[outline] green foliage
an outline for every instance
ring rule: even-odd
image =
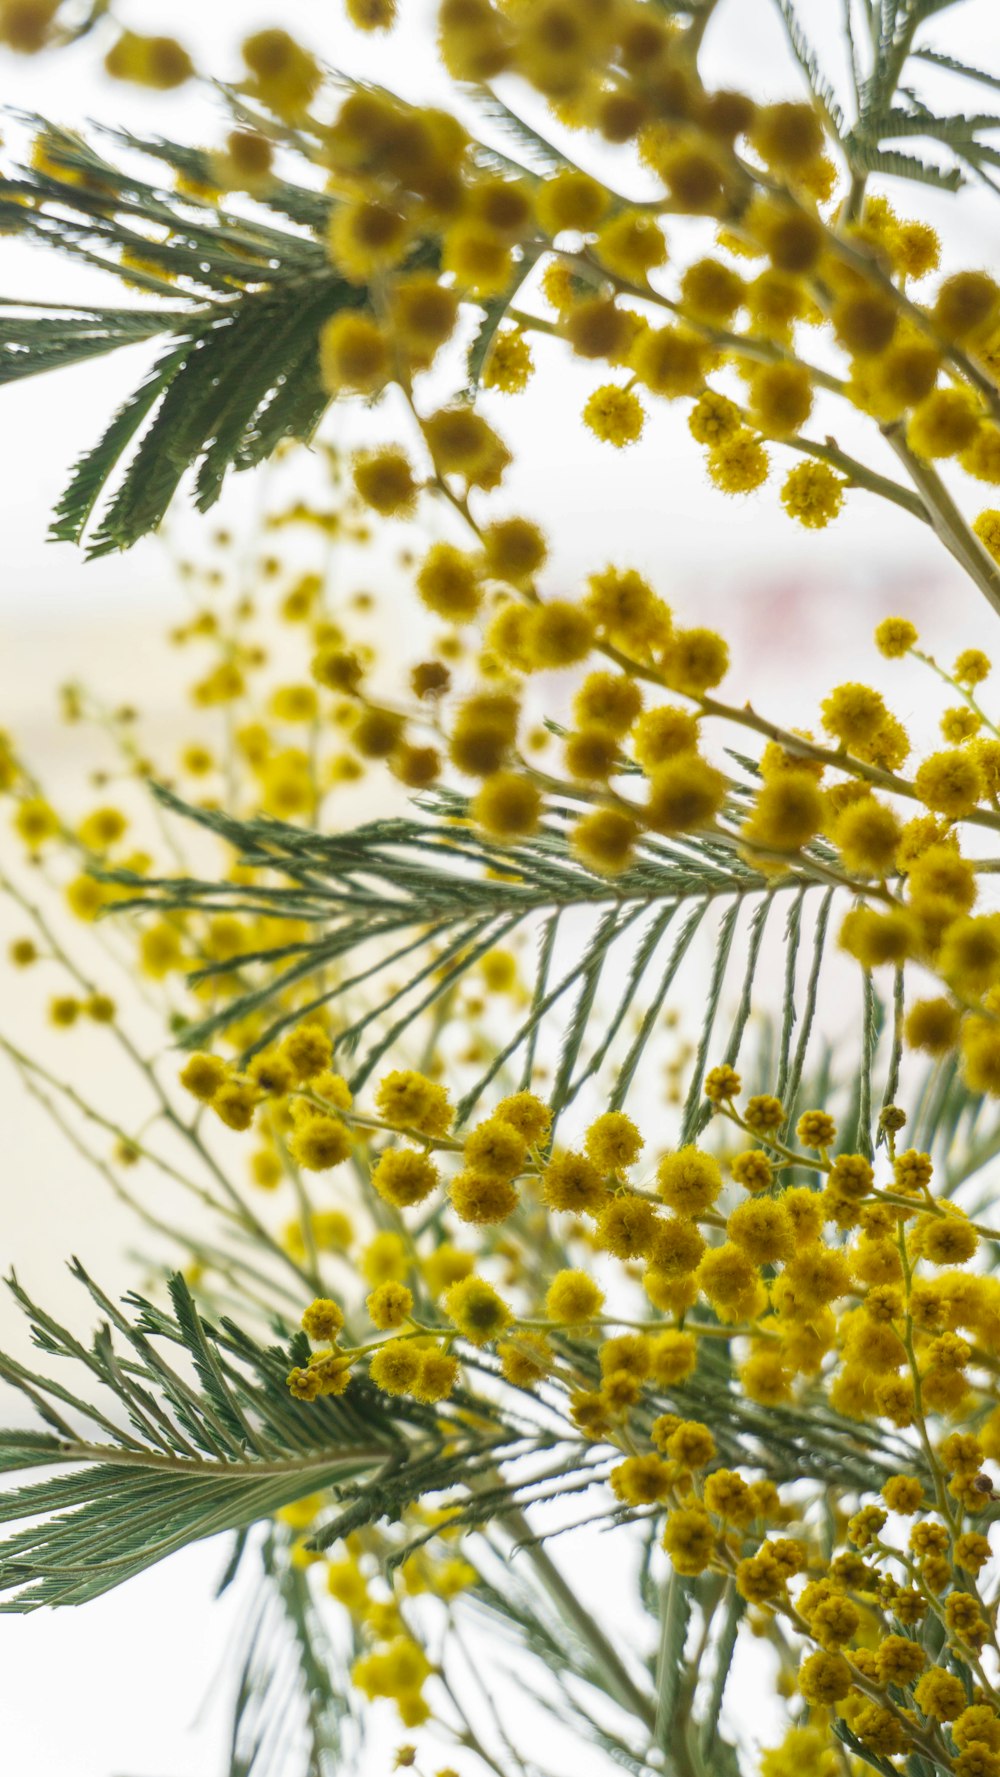
[[[171,1278],[172,1315],[136,1295],[128,1298],[132,1319],[115,1306],[76,1262],[72,1269],[105,1317],[87,1347],[11,1281],[14,1298],[30,1320],[35,1345],[48,1356],[72,1360],[75,1386],[38,1376],[10,1357],[0,1355],[0,1375],[29,1399],[48,1431],[15,1429],[0,1433],[0,1472],[56,1471],[2,1497],[3,1520],[29,1522],[0,1545],[0,1610],[21,1611],[91,1600],[192,1541],[263,1520],[306,1494],[365,1476],[398,1476],[399,1486],[383,1479],[380,1497],[385,1509],[398,1508],[397,1491],[406,1497],[411,1462],[442,1485],[461,1485],[467,1467],[514,1441],[498,1415],[494,1425],[469,1434],[448,1407],[431,1413],[411,1403],[392,1403],[366,1382],[354,1383],[347,1396],[300,1404],[289,1395],[285,1380],[290,1364],[305,1362],[308,1348],[302,1334],[287,1344],[263,1347],[228,1319],[215,1326],[201,1316],[182,1277]],[[200,1388],[164,1358],[163,1346],[174,1347]],[[98,1386],[99,1406],[78,1393],[88,1375]]]
[[[295,1768],[312,1777],[331,1777],[345,1768],[345,1731],[351,1708],[340,1684],[346,1678],[330,1644],[305,1571],[289,1562],[287,1545],[270,1530],[260,1551],[261,1576],[243,1635],[244,1649],[240,1659],[229,1754],[229,1777],[286,1777]]]
[[[855,207],[867,176],[874,173],[949,190],[957,189],[970,171],[992,187],[986,168],[997,164],[997,151],[983,138],[1000,128],[1000,118],[994,115],[937,115],[905,80],[912,81],[918,72],[910,64],[921,61],[967,80],[1000,87],[998,78],[915,41],[924,23],[956,4],[957,0],[843,0],[843,14],[851,63],[854,117],[848,124],[845,106],[811,44],[795,0],[776,0],[790,46],[832,134],[844,152],[855,182],[851,207]],[[892,145],[904,138],[922,138],[944,152],[944,160],[901,150]]]
[[[45,149],[42,163],[0,180],[0,231],[78,258],[139,290],[157,306],[131,309],[6,302],[16,313],[0,322],[0,385],[162,336],[170,343],[76,468],[57,508],[51,533],[54,540],[80,542],[115,472],[119,481],[89,539],[89,556],[125,549],[158,527],[185,476],[194,471],[194,502],[201,512],[215,504],[228,472],[249,469],[266,460],[284,440],[309,441],[329,401],[319,379],[317,339],[322,324],[341,309],[369,305],[369,291],[341,279],[330,266],[322,240],[334,202],[318,189],[276,178],[254,196],[252,213],[209,200],[217,174],[211,154],[164,139],[103,130],[122,158],[113,161],[78,134],[29,117]],[[506,296],[489,304],[469,359],[470,392],[474,390],[494,334],[533,261],[526,255]],[[490,118],[529,145],[534,160],[558,154],[499,101],[490,99]],[[267,133],[309,157],[311,144],[287,126],[264,120]],[[527,175],[523,165],[481,144],[474,150],[481,164]],[[263,121],[233,93],[225,94],[237,122],[257,127]],[[414,248],[413,264],[428,263],[436,250],[427,242]],[[137,170],[151,160],[167,176],[146,178]]]
[[[23,1611],[95,1598],[190,1542],[257,1523],[304,1495],[330,1488],[337,1506],[313,1534],[311,1546],[321,1549],[384,1517],[398,1523],[408,1505],[438,1492],[454,1496],[448,1523],[479,1529],[549,1495],[552,1479],[559,1498],[594,1482],[594,1455],[559,1418],[521,1424],[497,1399],[477,1394],[475,1403],[461,1395],[432,1410],[393,1400],[356,1378],[345,1396],[304,1404],[291,1398],[285,1380],[290,1364],[307,1361],[303,1335],[264,1347],[224,1316],[214,1325],[200,1313],[182,1277],[169,1279],[172,1314],[133,1294],[125,1300],[131,1317],[113,1303],[76,1262],[71,1269],[104,1316],[88,1346],[10,1281],[39,1351],[73,1364],[72,1385],[37,1374],[9,1356],[0,1355],[0,1376],[25,1396],[47,1428],[0,1431],[0,1471],[9,1475],[48,1469],[56,1472],[3,1495],[1,1515],[6,1522],[29,1521],[0,1544],[0,1611]],[[810,1478],[867,1486],[915,1459],[899,1436],[803,1406],[764,1410],[736,1389],[727,1351],[710,1350],[689,1382],[643,1407],[650,1419],[667,1407],[712,1423],[723,1459],[751,1463],[777,1480]],[[593,1351],[560,1337],[584,1373]],[[399,1546],[396,1564],[427,1538],[425,1533]],[[163,1348],[173,1348],[181,1368],[168,1361]],[[97,1402],[80,1391],[97,1385]]]
[[[56,540],[79,542],[111,477],[132,452],[88,544],[92,556],[127,547],[159,525],[185,474],[195,470],[194,501],[201,511],[215,503],[228,470],[250,468],[269,456],[283,439],[309,439],[328,401],[319,381],[317,338],[322,323],[339,309],[361,305],[367,297],[331,270],[320,240],[304,228],[321,229],[330,204],[315,192],[277,182],[261,201],[296,225],[294,229],[216,209],[196,192],[212,178],[210,157],[174,144],[116,136],[129,164],[116,166],[75,135],[45,127],[46,170],[27,169],[18,177],[0,181],[0,226],[124,276],[154,298],[170,297],[170,305],[141,310],[97,309],[52,312],[42,303],[7,325],[0,361],[0,381],[12,381],[166,333],[170,343],[139,388],[119,410],[101,439],[79,462],[56,511],[52,534]],[[131,159],[141,151],[187,182],[181,192],[138,178]]]
[[[646,836],[633,867],[613,879],[596,877],[575,861],[566,828],[575,810],[557,803],[537,837],[507,847],[453,823],[468,816],[466,799],[444,790],[423,798],[427,818],[377,821],[345,834],[321,835],[270,818],[243,822],[217,811],[195,810],[161,787],[157,793],[165,806],[208,828],[232,846],[242,865],[267,875],[251,887],[185,878],[143,878],[112,871],[111,879],[134,892],[119,909],[228,911],[303,921],[310,935],[205,966],[192,977],[196,981],[237,976],[241,990],[182,1037],[185,1046],[200,1047],[237,1018],[267,1010],[281,990],[308,982],[315,988],[305,1008],[276,1016],[253,1047],[261,1048],[311,1007],[336,1004],[360,988],[369,996],[365,1009],[335,1033],[341,1057],[355,1057],[351,1086],[358,1089],[416,1019],[441,1004],[478,958],[523,928],[538,933],[538,950],[531,1002],[508,1039],[463,1096],[458,1117],[468,1116],[490,1083],[509,1064],[528,1083],[540,1033],[557,1028],[561,1041],[550,1098],[558,1112],[604,1067],[632,1016],[638,1028],[614,1068],[608,1103],[621,1109],[698,933],[716,924],[716,955],[701,1017],[691,1088],[683,1113],[682,1140],[694,1139],[710,1115],[700,1093],[706,1064],[738,1061],[747,1040],[766,930],[779,905],[787,909],[780,943],[787,994],[776,1086],[794,1111],[814,1017],[829,927],[831,891],[802,874],[766,879],[724,844],[704,836],[668,841]],[[818,900],[808,973],[802,987],[798,1040],[793,1042],[804,918],[808,900]],[[599,990],[615,980],[614,999],[601,1030],[594,1012]],[[725,996],[739,992],[728,1034],[718,1028]],[[734,954],[742,959],[738,989],[729,969]],[[568,959],[560,942],[564,931],[573,933]],[[870,1112],[870,1085],[862,1107]]]

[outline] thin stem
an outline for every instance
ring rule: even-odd
[[[908,446],[900,422],[882,428],[883,435],[907,469],[924,502],[931,523],[940,540],[986,597],[996,615],[1000,615],[1000,567],[974,534],[933,465],[917,456]]]
[[[531,1541],[530,1525],[522,1512],[515,1508],[505,1513],[500,1521],[519,1545],[524,1537],[524,1552],[545,1589],[589,1649],[609,1681],[609,1687],[622,1705],[641,1720],[651,1734],[654,1730],[656,1714],[652,1700],[639,1689],[617,1654],[586,1608],[541,1545]]]

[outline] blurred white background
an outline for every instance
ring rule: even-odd
[[[746,501],[726,502],[709,489],[680,412],[660,405],[637,452],[612,453],[596,444],[576,419],[594,375],[539,349],[541,376],[521,401],[496,404],[497,424],[518,450],[518,465],[504,494],[505,509],[537,516],[553,538],[553,584],[570,584],[580,571],[614,558],[644,569],[688,621],[716,623],[728,632],[734,651],[733,696],[752,686],[755,702],[779,704],[789,725],[809,720],[818,690],[863,671],[873,624],[888,611],[906,613],[944,656],[989,637],[988,615],[945,555],[906,517],[855,493],[838,525],[818,537],[786,522],[771,488]],[[55,721],[55,688],[70,675],[85,678],[109,698],[138,704],[154,738],[170,733],[180,714],[177,672],[164,666],[159,636],[183,614],[167,555],[154,539],[124,556],[87,566],[74,548],[45,543],[46,522],[74,457],[94,440],[112,408],[140,380],[148,355],[141,348],[0,392],[0,536],[0,721],[38,763],[55,798],[76,777],[72,734]],[[36,1777],[214,1777],[222,1768],[223,1715],[215,1679],[240,1609],[240,1596],[208,1608],[223,1554],[215,1546],[195,1548],[84,1611],[0,1618],[0,1717],[6,1767]],[[57,1310],[67,1303],[62,1262],[75,1251],[111,1290],[133,1280],[125,1249],[133,1230],[6,1072],[0,1071],[3,1153],[0,1261]],[[360,37],[344,23],[338,0],[216,1],[124,0],[114,13],[137,30],[176,33],[203,67],[236,77],[238,39],[255,27],[281,22],[335,64],[373,76],[418,101],[441,95],[429,0],[401,0],[402,25],[389,41]],[[219,141],[224,126],[207,87],[163,99],[110,81],[100,71],[93,43],[30,62],[0,53],[0,88],[8,105],[78,127],[90,117],[204,142]],[[707,40],[708,67],[719,83],[744,84],[760,98],[785,97],[798,86],[771,0],[724,0]],[[903,214],[948,215],[949,265],[989,260],[998,238],[996,200],[972,190],[954,206],[925,191],[898,187],[889,193]],[[0,295],[82,301],[108,294],[97,274],[2,240]],[[1000,16],[994,0],[963,0],[926,39],[984,66],[1000,66]],[[0,996],[4,1026],[43,1030],[33,989],[4,968]],[[836,64],[838,9],[825,0],[799,0],[806,26]],[[903,672],[893,707],[919,732],[925,682]],[[400,1735],[388,1716],[369,1753],[364,1777],[387,1770]],[[254,489],[245,485],[227,493],[220,516],[236,530],[248,523]],[[331,415],[328,435],[349,441],[364,419]],[[770,1725],[749,1696],[735,1701],[765,1740]],[[23,1330],[3,1307],[0,1328],[22,1350]],[[186,518],[180,535],[196,549],[199,525]],[[587,1559],[609,1561],[601,1545]]]

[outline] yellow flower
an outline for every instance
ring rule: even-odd
[[[897,617],[890,617],[883,620],[876,628],[875,639],[879,652],[887,659],[901,658],[915,646],[919,638],[915,627],[908,619]]]
[[[385,1150],[372,1172],[372,1183],[379,1196],[397,1208],[410,1207],[425,1200],[440,1183],[438,1168],[426,1153],[416,1149],[398,1148]]]
[[[112,77],[163,91],[171,90],[183,84],[195,74],[195,68],[188,53],[176,39],[164,36],[143,36],[124,30],[104,58],[105,71]],[[46,8],[50,17],[55,10],[54,5]]]
[[[557,1273],[548,1288],[545,1299],[545,1312],[550,1319],[569,1324],[592,1321],[600,1312],[604,1303],[604,1293],[587,1273],[580,1270],[564,1269]]]
[[[530,346],[518,328],[502,328],[496,333],[483,367],[482,381],[485,388],[504,394],[518,394],[526,388],[534,368],[534,362]]]
[[[324,324],[320,336],[320,370],[324,387],[332,396],[344,392],[375,393],[383,387],[390,375],[390,355],[387,340],[375,320],[359,312],[348,310],[337,314]]]
[[[758,437],[750,429],[742,428],[730,434],[710,449],[707,461],[709,476],[718,489],[726,494],[736,495],[752,492],[766,481],[770,467],[770,459]]]
[[[413,1309],[413,1295],[409,1288],[399,1282],[388,1281],[377,1286],[367,1297],[366,1304],[370,1318],[374,1326],[381,1331],[395,1330],[405,1324]]]
[[[843,505],[845,483],[823,462],[807,461],[797,465],[790,470],[783,485],[780,496],[781,502],[789,516],[810,529],[823,528],[839,515]]]
[[[589,1159],[603,1172],[625,1170],[636,1162],[644,1144],[638,1129],[632,1120],[621,1112],[606,1112],[597,1118],[586,1133],[585,1148]]]
[[[704,1571],[710,1564],[715,1548],[715,1534],[709,1515],[699,1506],[677,1508],[668,1515],[663,1536],[663,1545],[676,1572],[684,1576],[694,1576]]]
[[[584,407],[582,416],[585,424],[601,442],[609,443],[617,448],[623,448],[638,441],[644,428],[646,417],[641,401],[631,390],[614,384],[604,384],[592,392]]]
[[[458,1281],[450,1286],[442,1298],[442,1306],[445,1313],[460,1333],[472,1343],[482,1346],[498,1338],[512,1324],[513,1316],[509,1307],[488,1282],[473,1275]]]

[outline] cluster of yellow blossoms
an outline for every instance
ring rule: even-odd
[[[629,1516],[664,1515],[663,1545],[678,1575],[727,1574],[764,1629],[772,1616],[816,1648],[802,1658],[796,1684],[813,1713],[838,1713],[862,1746],[888,1758],[918,1748],[941,1753],[948,1730],[959,1777],[995,1777],[1000,1768],[1000,1707],[982,1668],[983,1649],[995,1646],[995,1622],[976,1585],[991,1548],[977,1524],[995,1497],[983,1460],[1000,1458],[1000,1403],[993,1355],[1000,1335],[1000,1281],[970,1267],[981,1241],[1000,1237],[933,1193],[931,1157],[895,1144],[906,1117],[892,1106],[885,1111],[886,1177],[862,1154],[839,1151],[837,1124],[824,1109],[804,1110],[788,1145],[785,1107],[768,1093],[741,1098],[741,1080],[728,1065],[711,1069],[704,1086],[709,1105],[739,1133],[723,1165],[712,1151],[691,1145],[662,1155],[644,1174],[641,1131],[621,1111],[600,1114],[575,1151],[550,1147],[548,1107],[528,1091],[511,1095],[459,1139],[442,1084],[413,1071],[390,1071],[378,1084],[371,1114],[356,1111],[343,1079],[330,1072],[331,1046],[318,1023],[299,1024],[240,1081],[210,1054],[191,1057],[181,1080],[228,1123],[245,1127],[261,1104],[300,1166],[325,1171],[360,1158],[393,1224],[375,1235],[353,1261],[371,1285],[364,1314],[374,1334],[345,1333],[346,1310],[334,1298],[316,1298],[303,1313],[302,1327],[319,1349],[287,1379],[301,1401],[343,1392],[359,1366],[382,1391],[434,1403],[459,1383],[464,1355],[494,1349],[504,1381],[520,1390],[559,1395],[583,1438],[622,1452],[608,1481]],[[769,1409],[821,1396],[843,1418],[916,1429],[924,1452],[918,1473],[899,1472],[883,1484],[883,1506],[865,1505],[837,1526],[845,1547],[831,1562],[817,1542],[816,1525],[766,1477],[723,1466],[709,1425],[663,1408],[697,1372],[703,1343],[730,1342],[743,1395]],[[561,1228],[556,1248],[581,1260],[541,1276],[524,1248]],[[955,1430],[935,1445],[928,1428],[941,1419],[980,1424],[978,1435]],[[930,1616],[942,1624],[936,1662],[916,1635]],[[883,1533],[890,1518],[915,1520],[906,1542]],[[501,1261],[510,1283],[504,1294],[481,1271]],[[619,1262],[605,1290],[593,1269],[610,1258]],[[474,1250],[456,1243],[473,1231]]]
[[[394,399],[409,436],[359,449],[314,505],[298,499],[266,522],[340,544],[365,543],[388,520],[417,525],[433,503],[461,536],[426,534],[399,556],[420,628],[401,688],[386,689],[364,625],[374,601],[357,593],[349,627],[319,568],[293,574],[279,552],[256,563],[298,648],[296,670],[262,690],[270,660],[245,591],[222,616],[211,601],[226,573],[183,570],[197,603],[173,642],[210,651],[189,698],[223,740],[191,739],[170,767],[204,809],[330,827],[328,798],[381,764],[403,790],[459,789],[448,832],[475,829],[498,877],[516,881],[520,846],[549,845],[612,900],[676,842],[729,857],[748,893],[820,885],[850,898],[838,942],[865,971],[895,970],[898,1046],[932,1058],[937,1087],[1000,1099],[1000,918],[982,893],[1000,815],[1000,727],[983,703],[990,658],[968,647],[945,669],[902,615],[875,630],[882,658],[920,662],[946,686],[938,746],[912,766],[910,735],[877,687],[854,681],[831,687],[807,730],[722,699],[730,648],[716,630],[683,625],[649,579],[631,566],[596,566],[582,589],[551,596],[548,538],[531,516],[484,510],[513,461],[505,440],[468,398],[425,402],[423,377],[481,316],[472,376],[495,395],[521,394],[554,344],[600,372],[582,415],[595,439],[621,450],[642,437],[651,401],[683,402],[711,482],[725,495],[748,495],[768,481],[774,450],[793,453],[779,496],[788,517],[817,530],[859,489],[924,522],[1000,609],[1000,509],[964,520],[936,465],[1000,486],[1000,285],[983,270],[960,269],[914,297],[940,265],[936,232],[862,189],[840,190],[818,106],[708,88],[697,69],[700,30],[640,0],[441,0],[440,52],[452,77],[475,86],[513,76],[544,98],[562,134],[633,151],[636,198],[568,159],[541,175],[487,153],[457,118],[360,85],[330,100],[319,59],[280,28],[257,31],[242,44],[244,119],[215,154],[202,199],[270,190],[276,144],[303,152],[329,203],[322,240],[339,304],[316,341],[328,395]],[[284,1281],[281,1313],[301,1323],[287,1380],[296,1413],[363,1389],[427,1408],[510,1394],[523,1414],[555,1413],[615,1523],[646,1525],[679,1581],[716,1584],[775,1655],[792,1725],[760,1762],[761,1777],[854,1777],[864,1769],[1000,1777],[1000,1654],[987,1533],[997,1496],[984,1464],[1000,1460],[1000,1278],[989,1268],[1000,1233],[983,1204],[968,1214],[940,1187],[943,1158],[900,1141],[907,1115],[887,1101],[872,1154],[862,1108],[844,1116],[834,1086],[804,1111],[722,1062],[704,1076],[704,1138],[669,1146],[611,1101],[565,1147],[553,1135],[565,1110],[540,1063],[467,1127],[444,1081],[493,1041],[468,1035],[457,1062],[440,1038],[498,996],[524,997],[515,951],[490,950],[412,1058],[401,1041],[369,1099],[359,1104],[336,1064],[344,1032],[321,1004],[347,974],[295,982],[276,998],[284,1035],[267,1041],[274,1004],[230,1024],[230,1057],[199,1049],[180,1068],[186,1112],[161,1095],[159,1116],[210,1172],[200,1196],[258,1245]],[[481,1577],[447,1512],[420,1506],[389,1530],[350,1532],[324,1564],[327,1588],[351,1622],[354,1686],[420,1726],[436,1667],[406,1607],[424,1591],[450,1603]],[[115,801],[64,820],[9,741],[0,736],[0,785],[28,860],[88,927],[155,868]],[[142,981],[159,985],[172,1034],[247,990],[259,953],[308,942],[304,920],[164,905],[136,933]],[[47,918],[10,887],[32,933],[13,938],[9,960],[63,971],[51,1021],[119,1028],[115,999],[72,961]],[[195,75],[181,43],[125,31],[108,48],[108,73],[166,91]],[[295,1216],[279,1228],[222,1180],[211,1140],[254,1132],[249,1175],[259,1193],[295,1193]],[[60,40],[59,0],[0,0],[0,42],[28,53]],[[109,729],[121,778],[150,777],[128,709],[106,712],[72,689],[64,713]],[[899,482],[847,451],[827,430],[832,403],[902,468]],[[147,1128],[87,1112],[115,1140],[118,1169],[155,1157]],[[191,1278],[213,1303],[234,1281],[215,1247],[192,1242]],[[321,1529],[331,1501],[321,1494],[283,1513],[287,1532]],[[348,0],[360,29],[391,28],[393,0]],[[540,722],[537,675],[553,672],[569,718]],[[0,1045],[35,1088],[60,1084],[4,1037]],[[263,866],[238,865],[229,886],[278,890]],[[750,735],[756,756],[742,763],[723,744]],[[291,1559],[311,1568],[320,1556],[297,1542]],[[787,1452],[779,1485],[768,1441]]]
[[[408,1535],[420,1535],[422,1546],[399,1563],[395,1593],[381,1577],[386,1554],[392,1545],[384,1535],[373,1531],[349,1534],[327,1561],[307,1549],[304,1534],[321,1524],[328,1504],[323,1495],[310,1495],[278,1513],[281,1520],[296,1536],[291,1557],[297,1566],[321,1567],[327,1593],[345,1611],[364,1648],[353,1663],[352,1681],[368,1700],[392,1699],[404,1725],[417,1728],[432,1712],[422,1690],[434,1669],[421,1643],[407,1627],[406,1608],[409,1601],[429,1594],[448,1605],[478,1580],[478,1572],[456,1549],[456,1532],[441,1521],[447,1514],[420,1507],[407,1514],[402,1530]],[[437,1777],[455,1777],[440,1771]]]
[[[920,649],[916,629],[906,618],[886,618],[875,634],[880,653],[892,660],[910,654],[945,682],[955,700],[939,718],[945,745],[908,770],[911,740],[877,688],[857,681],[838,685],[820,703],[818,741],[809,730],[789,730],[714,694],[730,663],[727,642],[713,630],[681,627],[647,580],[634,570],[609,568],[591,577],[584,598],[531,603],[501,596],[489,615],[479,611],[481,576],[498,575],[501,552],[508,549],[537,568],[545,559],[545,539],[528,521],[508,519],[486,529],[479,558],[436,543],[417,573],[417,591],[438,615],[481,622],[480,689],[458,695],[444,659],[414,668],[412,707],[387,709],[367,696],[361,662],[337,647],[320,653],[312,665],[317,678],[356,702],[351,739],[362,756],[388,757],[404,783],[422,787],[451,769],[479,784],[468,805],[471,820],[501,848],[536,836],[554,803],[577,808],[567,836],[571,854],[588,870],[614,879],[639,861],[646,839],[706,835],[723,842],[766,879],[841,885],[858,899],[840,926],[840,943],[867,969],[919,963],[945,991],[911,1004],[904,1029],[909,1046],[938,1057],[959,1046],[967,1082],[976,1092],[1000,1093],[1000,1039],[995,998],[1000,982],[1000,930],[995,913],[976,911],[983,874],[995,868],[990,858],[961,852],[1000,827],[1000,731],[976,695],[992,668],[981,649],[965,649],[948,671]],[[577,667],[571,728],[559,729],[562,771],[536,761],[553,736],[523,723],[522,711],[533,672]],[[768,736],[751,784],[734,779],[708,756],[703,740],[709,721]],[[470,610],[453,597],[461,574],[477,590]],[[665,691],[684,701],[656,701]]]

